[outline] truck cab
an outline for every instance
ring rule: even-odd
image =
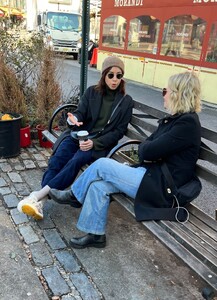
[[[81,16],[79,13],[75,13],[58,11],[46,11],[41,13],[37,15],[38,30],[44,33],[45,35],[44,41],[47,46],[51,47],[55,52],[72,55],[73,55],[76,60],[78,56],[78,44],[81,37]]]

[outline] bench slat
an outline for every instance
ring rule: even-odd
[[[146,138],[148,136],[144,137],[140,137],[142,136],[140,135],[136,132],[131,129],[128,128],[126,133],[124,137],[124,139],[133,139],[142,140]]]
[[[217,242],[204,233],[193,224],[194,223],[188,222],[185,225],[185,230],[186,228],[192,232],[192,236],[194,237],[194,235],[198,236],[201,244],[207,246],[207,244],[210,248],[210,250],[213,254],[213,255],[217,257]],[[214,251],[211,250],[214,249]]]
[[[198,219],[199,219],[204,223],[210,227],[215,231],[217,232],[217,224],[216,220],[213,219],[205,214],[204,213],[204,212],[197,207],[192,203],[187,207],[188,209],[188,211]]]
[[[214,131],[207,128],[202,127],[202,137],[203,137],[208,140],[214,142],[212,143],[216,143],[217,145],[217,135],[215,131],[214,133]]]
[[[145,127],[145,130],[149,132],[149,136],[150,134],[150,133],[154,131],[157,127],[157,125],[151,123],[145,120],[142,120],[134,116],[132,116],[130,124],[133,126],[138,126],[142,128],[140,128],[143,132]]]
[[[45,138],[49,141],[54,144],[56,142],[57,138],[51,134],[48,130],[44,130],[42,133]]]
[[[205,239],[203,244],[201,244],[201,239],[193,232],[184,224],[177,223],[168,221],[160,221],[156,223],[158,223],[162,228],[176,239],[183,246],[192,253],[213,271],[217,273],[217,243],[213,243],[214,248],[209,245],[210,244],[205,244]],[[119,202],[126,207],[127,204],[127,210],[134,216],[135,216],[132,202],[130,200],[126,201],[126,197],[122,197],[118,195],[113,195],[112,197]],[[143,222],[142,221],[143,225],[148,222]],[[190,220],[191,218],[193,216],[190,216]]]
[[[206,224],[208,223],[205,223],[200,220],[196,217],[192,215],[191,216],[191,222],[203,232],[206,234],[215,241],[217,241],[217,232],[211,228],[211,227]]]
[[[206,282],[216,291],[217,291],[217,278],[216,274],[212,271],[203,263],[197,258],[188,250],[181,245],[183,244],[177,243],[177,241],[172,236],[167,234],[165,230],[163,228],[159,229],[160,226],[157,226],[156,222],[146,222],[146,224],[142,224],[151,232],[170,250],[183,261],[194,271]]]
[[[217,164],[217,157],[216,153],[213,152],[209,150],[204,148],[205,147],[201,147],[200,154],[200,159],[205,160],[211,162],[209,163]]]
[[[170,234],[181,244],[188,250],[192,253],[201,261],[210,268],[213,272],[217,272],[217,260],[216,256],[211,253],[213,249],[209,248],[211,251],[208,251],[208,244],[206,249],[202,244],[201,246],[199,239],[193,234],[188,235],[188,233],[190,233],[184,225],[181,227],[174,223],[169,221],[163,221],[159,222],[159,223],[162,228],[163,228]]]
[[[156,117],[158,119],[162,118],[166,115],[165,111],[162,111],[156,108],[151,107],[143,103],[139,102],[135,100],[134,101],[134,109],[136,109],[146,114]]]
[[[157,237],[162,243],[178,257],[183,261],[204,280],[208,284],[215,290],[217,291],[217,275],[209,268],[180,243],[177,243],[177,240],[167,232],[164,228],[160,226],[161,221],[156,222],[154,221],[148,221],[144,222],[141,222],[141,224]],[[114,194],[111,198],[115,200],[121,205],[131,214],[135,217],[134,211],[132,203],[128,198],[123,195],[119,194]],[[164,221],[167,222],[169,221]]]
[[[199,165],[196,165],[196,172],[198,176],[206,180],[212,184],[215,185],[217,184],[217,174],[216,174],[210,170],[206,169],[206,168]]]

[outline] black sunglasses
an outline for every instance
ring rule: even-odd
[[[116,74],[116,75],[112,73],[108,73],[107,75],[109,79],[111,79],[115,76],[117,77],[115,78],[119,79],[123,78],[123,74],[119,73],[120,74]]]
[[[162,94],[164,97],[167,93],[167,88],[163,88],[162,90]]]

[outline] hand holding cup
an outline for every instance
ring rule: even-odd
[[[77,137],[79,140],[80,150],[83,151],[88,151],[92,149],[93,147],[93,141],[90,139],[88,139],[89,133],[86,131],[81,131],[77,132]]]
[[[78,136],[79,143],[83,141],[87,141],[88,139],[89,134],[88,131],[82,130],[83,131],[78,131],[77,134],[77,138]]]

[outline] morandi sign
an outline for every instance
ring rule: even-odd
[[[114,5],[114,7],[131,6],[143,6],[143,0],[115,0]]]
[[[136,7],[143,6],[143,0],[114,0],[114,7]],[[193,4],[198,3],[217,3],[217,0],[192,0],[192,2]]]

